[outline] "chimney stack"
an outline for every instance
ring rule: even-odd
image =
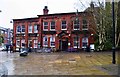
[[[47,6],[45,6],[43,10],[43,15],[47,15],[49,11]]]

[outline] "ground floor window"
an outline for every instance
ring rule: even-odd
[[[43,38],[43,46],[48,47],[48,38],[49,37],[45,36]]]
[[[20,40],[16,40],[16,47],[20,47]]]
[[[34,48],[37,48],[38,46],[38,40],[35,39],[34,42]]]
[[[88,37],[84,37],[83,39],[82,37],[82,48],[86,48],[88,44]]]
[[[78,48],[77,47],[79,48],[79,37],[77,36],[75,37],[74,38],[74,48]]]
[[[28,40],[28,47],[30,47],[31,49],[32,45],[32,40]]]
[[[25,39],[22,39],[21,42],[21,47],[25,47]]]
[[[56,37],[52,36],[50,38],[50,47],[55,47],[55,38]]]

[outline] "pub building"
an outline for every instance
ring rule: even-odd
[[[51,47],[62,50],[65,50],[69,48],[73,48],[82,49],[86,47],[86,46],[90,46],[93,45],[94,47],[94,38],[96,27],[93,16],[92,12],[78,12],[62,13],[48,14],[49,11],[47,6],[45,6],[43,10],[43,15],[37,15],[37,17],[31,18],[17,19],[13,19],[13,43],[16,49],[18,48],[22,48],[23,46],[28,47],[34,48],[47,47]]]

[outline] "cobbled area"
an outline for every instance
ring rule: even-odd
[[[6,66],[8,70],[8,74],[11,75],[118,75],[118,56],[116,56],[117,64],[112,64],[112,52],[84,52],[84,51],[77,53],[60,52],[52,53],[34,53],[36,52],[29,53],[29,55],[25,57],[20,57],[18,52],[12,53],[8,53],[0,51],[0,63],[2,63]],[[118,53],[115,54],[118,55]]]

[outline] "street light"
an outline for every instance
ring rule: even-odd
[[[113,44],[112,51],[113,49],[112,55],[113,59],[112,57],[112,63],[115,64],[116,64],[116,61],[115,56],[116,58],[115,51],[115,18],[114,14],[115,16],[114,11],[114,0],[112,0],[112,20],[113,24],[112,22],[113,28]]]

